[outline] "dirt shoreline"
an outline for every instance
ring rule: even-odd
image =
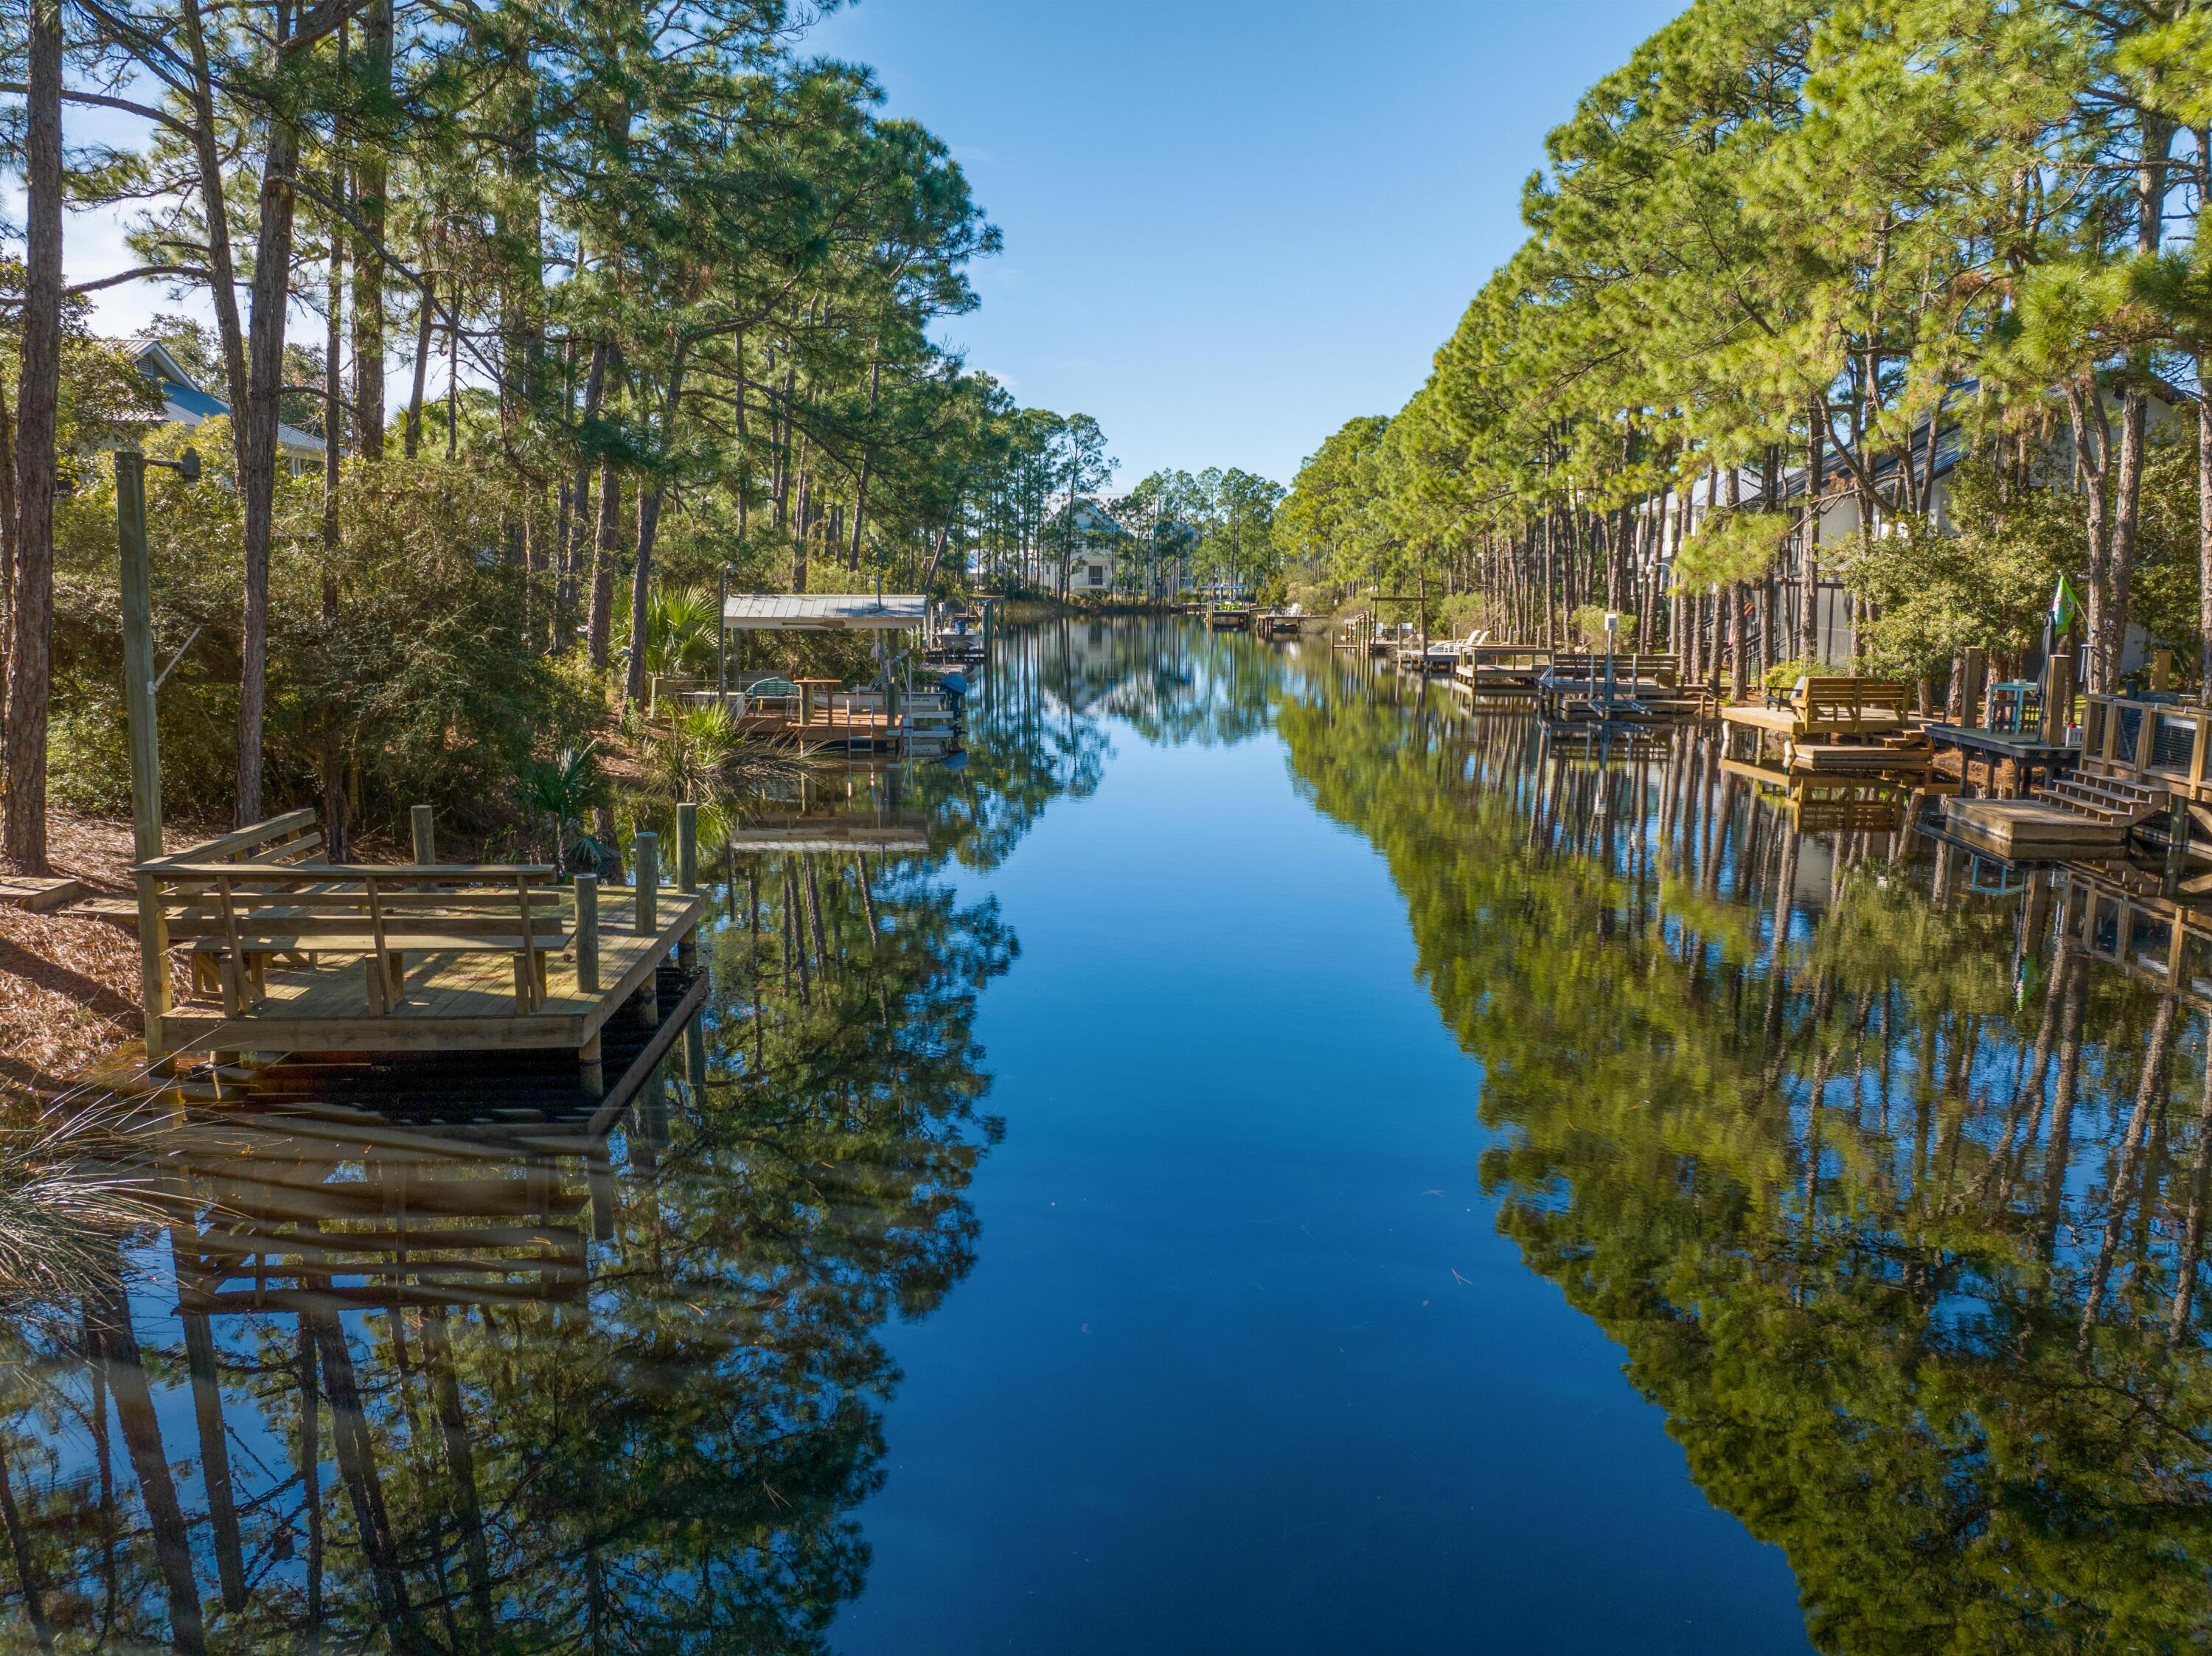
[[[143,1034],[138,953],[135,937],[115,925],[63,912],[45,914],[0,907],[0,1087],[47,1097],[65,1090],[79,1074],[115,1048]],[[128,820],[91,819],[57,810],[49,814],[50,863],[54,874],[79,880],[93,895],[118,896],[131,893],[131,828]],[[218,830],[180,823],[165,834],[165,842],[179,848]]]

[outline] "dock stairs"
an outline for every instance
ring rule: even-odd
[[[2034,798],[2063,810],[2107,824],[2131,828],[2166,813],[2168,808],[2166,791],[2106,775],[2081,773],[2057,777],[2035,791]]]

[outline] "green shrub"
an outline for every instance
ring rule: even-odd
[[[1779,662],[1768,666],[1762,676],[1762,684],[1770,690],[1792,689],[1800,677],[1847,676],[1849,670],[1822,660],[1806,658]]]
[[[272,813],[315,800],[326,735],[335,731],[359,822],[400,824],[412,803],[430,803],[462,830],[502,826],[513,815],[512,779],[532,755],[579,741],[598,719],[596,689],[579,657],[549,658],[536,649],[521,573],[502,559],[501,482],[474,462],[431,458],[347,465],[343,542],[327,560],[321,543],[322,484],[319,476],[279,482],[270,585],[264,807]],[[157,458],[194,446],[207,464],[197,484],[158,469],[147,476],[156,660],[178,662],[159,696],[165,802],[173,813],[228,816],[234,807],[236,712],[241,646],[242,540],[225,422],[211,421],[188,434],[172,427],[149,433],[145,448]],[[104,811],[127,798],[112,465],[94,467],[58,513],[53,790],[63,802]],[[336,595],[335,615],[324,619],[325,577]]]

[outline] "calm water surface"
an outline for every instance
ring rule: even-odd
[[[2171,949],[2153,870],[2003,871],[1915,842],[1797,834],[1693,733],[1592,753],[1318,650],[1133,622],[1013,634],[961,766],[851,789],[849,814],[926,837],[927,852],[709,856],[720,896],[704,1009],[613,1124],[562,1078],[451,1065],[337,1100],[303,1074],[282,1107],[190,1119],[136,1148],[169,1213],[15,1319],[4,1387],[6,1641],[59,1649],[1041,1652],[2188,1650],[2211,1643],[2212,1416],[2197,1277],[2207,1182],[2202,950]]]

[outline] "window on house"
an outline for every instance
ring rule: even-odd
[[[1094,586],[1104,585],[1105,581],[1105,572],[1102,567],[1094,565],[1090,569],[1090,584]]]

